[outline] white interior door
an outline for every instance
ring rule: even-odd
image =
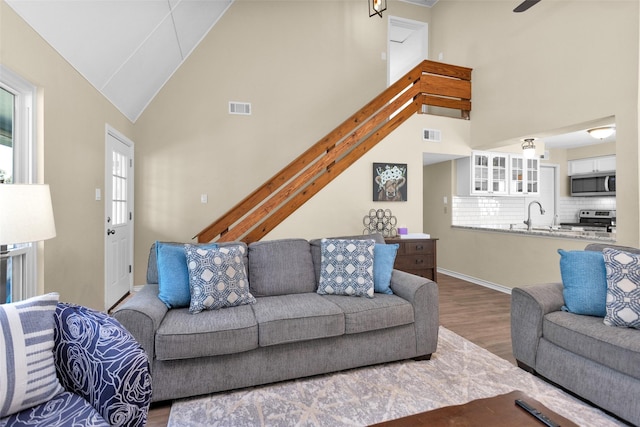
[[[132,289],[133,265],[133,168],[133,143],[113,129],[107,127],[106,138],[105,198],[105,309],[107,310],[113,306]]]

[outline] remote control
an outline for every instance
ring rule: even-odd
[[[560,425],[554,422],[546,416],[536,409],[520,399],[516,399],[515,404],[520,407],[526,411],[531,415],[547,426],[550,427],[560,427]]]

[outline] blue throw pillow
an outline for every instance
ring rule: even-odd
[[[601,252],[591,251],[565,251],[561,249],[557,251],[561,255],[560,267],[563,285],[563,295],[565,303],[562,310],[577,314],[604,317],[606,313],[607,281],[604,257]]]
[[[393,294],[393,293],[390,287],[391,276],[399,244],[382,244],[376,243],[374,250],[374,268],[373,272],[374,278],[374,288],[375,292],[387,294]]]
[[[156,242],[156,258],[158,274],[159,293],[158,298],[169,308],[189,307],[191,299],[188,270],[184,244],[166,243]],[[203,248],[217,248],[218,244],[205,244]]]

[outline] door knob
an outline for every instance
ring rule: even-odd
[[[108,229],[107,231],[107,235],[115,234],[116,232],[116,231],[112,229]]]

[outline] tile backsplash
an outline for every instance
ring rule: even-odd
[[[452,201],[452,225],[465,226],[482,226],[520,224],[526,219],[528,203],[534,199],[522,197],[469,197],[453,196]],[[616,209],[616,197],[561,197],[557,209],[557,216],[556,225],[567,222],[578,222],[578,212],[583,209]],[[552,225],[553,218],[549,215],[549,223],[543,225]]]

